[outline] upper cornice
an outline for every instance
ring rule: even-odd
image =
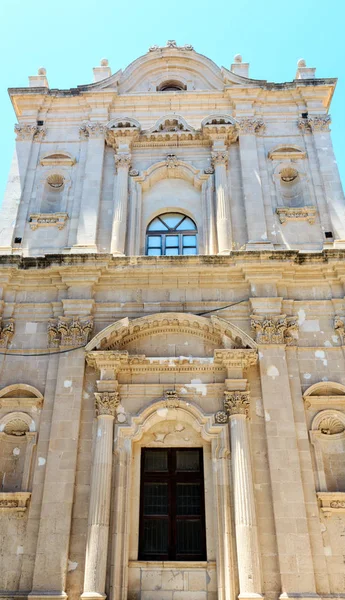
[[[45,97],[54,97],[58,98],[78,96],[85,96],[88,102],[92,95],[121,96],[144,96],[170,94],[192,95],[210,93],[243,93],[248,97],[252,95],[256,96],[261,91],[272,91],[297,90],[307,101],[309,96],[315,94],[316,87],[324,105],[328,109],[336,83],[336,78],[314,78],[314,69],[299,66],[295,79],[291,82],[277,83],[248,78],[248,63],[244,64],[239,56],[235,57],[235,63],[231,65],[231,70],[217,65],[209,58],[195,51],[191,45],[179,46],[173,41],[169,41],[165,47],[152,46],[147,53],[133,61],[124,69],[111,74],[108,62],[103,60],[100,67],[94,69],[97,73],[96,82],[69,89],[49,89],[46,76],[39,75],[30,78],[30,87],[15,87],[8,90],[17,115],[19,114],[23,96],[30,96],[24,101],[39,106]],[[179,82],[181,86],[180,90],[161,88],[162,84],[170,81]]]

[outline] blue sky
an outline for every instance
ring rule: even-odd
[[[218,65],[229,67],[235,54],[241,53],[244,61],[250,62],[250,77],[279,82],[290,81],[295,77],[297,59],[305,58],[308,66],[317,67],[316,77],[339,77],[331,109],[333,142],[343,182],[345,182],[345,48],[344,39],[345,3],[340,0],[331,0],[327,5],[319,0],[291,0],[287,3],[281,3],[276,0],[172,0],[168,1],[146,0],[119,1],[62,0],[51,2],[40,0],[0,0],[0,52],[1,62],[0,109],[2,117],[2,142],[0,146],[0,199],[2,199],[14,145],[13,129],[15,118],[6,88],[28,85],[27,77],[37,73],[38,66],[46,67],[50,88],[67,88],[92,82],[92,67],[97,66],[101,58],[107,57],[113,72],[120,68],[124,68],[133,60],[146,52],[149,46],[155,44],[164,45],[167,39],[175,39],[179,45],[190,42],[197,51],[213,59]]]

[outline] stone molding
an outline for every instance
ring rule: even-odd
[[[258,344],[285,344],[291,346],[297,343],[298,332],[297,317],[288,317],[284,315],[263,316],[259,315],[251,315],[251,327],[256,333],[256,340]]]
[[[14,384],[0,389],[0,408],[8,408],[12,410],[20,409],[23,410],[30,410],[33,408],[41,409],[44,399],[42,394],[35,388],[26,384]]]
[[[336,382],[329,381],[331,382],[321,382],[314,384],[307,389],[303,395],[304,403],[306,409],[318,410],[327,408],[332,409],[345,409],[345,386]]]
[[[29,215],[29,222],[31,230],[35,230],[41,227],[45,227],[56,226],[60,231],[64,228],[67,222],[68,218],[68,213],[33,213]]]
[[[329,517],[339,515],[345,513],[345,492],[317,492],[318,503],[321,511],[325,517]]]
[[[236,142],[238,138],[238,127],[236,121],[231,117],[227,115],[211,115],[203,120],[201,125],[204,136],[209,138],[214,141],[217,140],[222,140],[230,144]]]
[[[237,122],[238,131],[240,135],[260,135],[264,133],[266,128],[264,121],[260,118],[241,118]]]
[[[312,206],[306,206],[302,207],[295,207],[297,208],[289,207],[280,207],[276,208],[276,212],[279,218],[280,223],[284,224],[288,221],[306,221],[310,224],[314,224],[316,219],[317,212],[316,207]]]
[[[96,404],[96,416],[108,415],[109,416],[115,417],[116,411],[120,403],[119,392],[110,392],[107,391],[103,392],[94,392]]]
[[[31,492],[0,492],[0,516],[2,513],[15,512],[22,513],[26,511],[29,500],[31,496]]]
[[[329,131],[329,127],[331,123],[331,119],[330,115],[316,115],[314,116],[310,116],[306,118],[299,118],[297,124],[299,129],[304,133],[310,133],[327,132]]]
[[[48,339],[48,348],[56,348],[60,346],[86,346],[93,329],[93,317],[89,317],[81,318],[72,318],[72,321],[66,317],[59,317],[58,320],[52,319],[49,320],[47,329]]]
[[[231,417],[237,415],[243,415],[248,418],[250,401],[250,396],[248,391],[233,391],[225,390],[224,393],[225,398],[224,401],[224,410],[218,411],[215,415],[215,419],[216,423],[224,424],[228,422]]]
[[[89,122],[81,125],[79,129],[80,138],[83,139],[91,138],[92,139],[100,139],[105,138],[106,129],[106,125],[98,122]]]
[[[196,372],[221,373],[227,368],[245,369],[256,364],[258,358],[256,350],[250,349],[236,349],[232,350],[215,350],[213,357],[206,358],[192,357],[148,357],[145,355],[131,355],[125,351],[92,351],[87,353],[86,357],[87,365],[100,371],[109,370],[116,372],[120,371],[124,373],[165,372]]]
[[[334,328],[336,333],[340,338],[342,346],[343,345],[345,345],[345,316],[336,315],[334,321]]]
[[[15,329],[15,323],[13,319],[9,319],[6,323],[2,322],[1,316],[0,318],[0,348],[7,348],[12,339],[14,335]]]
[[[40,127],[36,125],[24,124],[23,125],[19,124],[15,124],[14,130],[16,134],[16,141],[39,141],[43,140],[46,134],[46,127]]]

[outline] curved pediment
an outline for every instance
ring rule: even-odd
[[[136,352],[146,350],[143,344],[147,338],[158,351],[162,349],[162,355],[166,354],[173,355],[171,347],[175,346],[179,347],[183,344],[184,354],[203,355],[198,352],[190,352],[193,338],[202,341],[206,350],[205,355],[212,355],[215,349],[249,348],[256,349],[256,343],[247,334],[237,327],[218,317],[205,318],[187,313],[159,313],[130,321],[126,318],[120,320],[109,326],[97,334],[86,347],[87,352],[94,350],[124,350],[128,349]],[[149,356],[159,355],[151,352],[146,352]],[[168,353],[163,351],[168,348]],[[162,341],[158,340],[159,336]]]

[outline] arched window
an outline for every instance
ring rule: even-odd
[[[165,255],[169,256],[180,255],[197,255],[197,229],[196,225],[192,219],[180,213],[165,213],[152,220],[147,229],[146,242],[146,254],[150,256],[160,256]]]
[[[167,80],[169,81],[165,81],[158,86],[157,87],[157,91],[165,92],[170,91],[181,91],[186,90],[186,85],[185,85],[179,81],[173,80]]]

